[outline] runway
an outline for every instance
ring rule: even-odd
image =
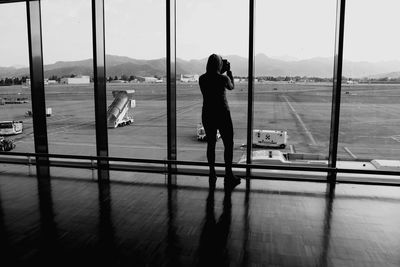
[[[301,153],[313,153],[327,156],[329,143],[332,95],[331,84],[312,84],[256,83],[254,94],[254,129],[283,130],[288,132],[288,143],[285,152],[294,151]],[[396,159],[400,157],[400,145],[397,138],[400,134],[400,92],[397,85],[345,85],[343,89],[340,120],[338,157],[345,159],[364,158]],[[166,84],[107,84],[107,105],[113,101],[111,92],[115,90],[136,89],[135,98],[137,105],[134,111],[134,125],[108,130],[109,156],[166,159],[167,130]],[[93,86],[60,86],[46,86],[46,106],[52,108],[53,115],[47,118],[49,153],[95,155],[95,132]],[[196,128],[201,119],[202,96],[197,84],[177,84],[177,138],[178,160],[188,160],[205,161],[205,143],[198,142],[196,136]],[[235,90],[226,92],[232,115],[235,134],[234,140],[235,144],[234,161],[238,161],[245,151],[240,146],[246,143],[247,125],[247,83],[238,83]],[[32,119],[23,115],[32,108],[30,103],[0,106],[0,120],[24,120],[24,134],[11,137],[16,141],[17,147],[15,151],[26,152],[34,152]],[[0,95],[4,97],[18,92],[20,97],[30,98],[30,89],[18,87],[0,87]],[[217,142],[217,161],[223,161],[223,142]]]

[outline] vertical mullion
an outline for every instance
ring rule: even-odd
[[[96,133],[96,144],[97,156],[108,157],[108,143],[106,98],[105,61],[105,55],[104,12],[104,0],[92,0],[92,24],[93,46],[93,57],[94,89],[95,111]],[[98,180],[109,180],[108,160],[98,160]]]
[[[331,122],[330,137],[328,166],[332,168],[336,169],[337,155],[338,140],[339,130],[340,106],[341,91],[342,77],[343,53],[344,34],[345,12],[345,8],[346,0],[337,0],[337,6],[335,39],[334,64],[332,102],[331,118]],[[330,188],[334,189],[336,181],[337,172],[335,171],[330,172],[328,176],[328,181],[330,184]]]
[[[35,152],[41,154],[48,154],[48,142],[47,131],[45,94],[44,87],[43,59],[42,44],[41,15],[41,9],[40,0],[26,2],[27,10],[28,39],[29,47],[30,78],[31,82],[32,121],[33,121],[34,134]],[[36,156],[37,165],[36,168],[38,178],[48,178],[50,174],[49,167],[49,161],[48,157]]]
[[[176,0],[166,0],[166,50],[167,48],[166,54],[167,88],[167,158],[169,160],[177,160],[177,138],[176,97]],[[176,175],[174,174],[176,171],[176,164],[168,163],[168,186],[176,185]]]
[[[246,159],[246,164],[251,164],[252,160],[252,141],[253,119],[254,93],[254,32],[255,10],[255,0],[249,0],[249,56],[248,60],[249,64],[248,67],[248,101],[247,124],[247,136]],[[248,191],[250,184],[251,168],[247,167],[246,170],[246,188]]]

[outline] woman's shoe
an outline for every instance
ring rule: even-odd
[[[225,176],[224,181],[225,189],[232,190],[238,185],[242,182],[241,181],[240,178],[232,174]]]

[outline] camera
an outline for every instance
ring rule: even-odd
[[[230,63],[227,59],[223,59],[222,62],[223,64],[222,65],[221,74],[225,73],[226,71],[230,71]]]

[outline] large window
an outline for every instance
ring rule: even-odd
[[[202,104],[203,100],[198,83],[198,77],[205,72],[208,57],[214,53],[220,55],[231,63],[231,67],[235,80],[235,89],[226,93],[231,112],[234,129],[234,162],[239,160],[245,150],[242,146],[246,141],[247,113],[247,78],[248,68],[247,64],[248,44],[248,1],[241,0],[195,1],[179,0],[177,4],[177,121],[178,160],[206,161],[206,142],[197,140],[197,129],[201,121]],[[218,140],[216,148],[216,162],[223,162],[223,147],[222,140]]]
[[[91,0],[78,0],[41,0],[43,47],[45,90],[48,132],[49,152],[54,153],[84,155],[96,155],[94,103],[94,93],[93,84],[91,80],[93,76],[91,15]]]
[[[318,160],[326,160],[328,156],[332,94],[333,56],[335,33],[336,0],[327,1],[309,0],[301,1],[285,0],[283,1],[257,1],[256,14],[255,48],[256,52],[255,61],[254,120],[254,129],[253,142],[257,143],[253,150],[268,150],[272,151],[271,161],[258,161],[254,163],[269,164],[279,164],[280,159],[295,160],[311,159]],[[289,153],[296,156],[290,158]],[[278,157],[283,153],[283,158]]]
[[[116,157],[126,157],[156,159],[166,159],[167,137],[166,79],[165,10],[165,1],[159,0],[155,1],[125,0],[120,1],[106,0],[105,5],[106,54],[107,98],[108,111],[107,115],[109,142],[109,155]]]
[[[199,140],[204,134],[201,123],[202,97],[198,83],[199,77],[204,73],[209,55],[215,53],[230,61],[235,81],[235,90],[226,92],[232,116],[234,129],[234,162],[244,163],[247,148],[252,145],[253,155],[252,162],[256,164],[299,166],[304,167],[328,167],[329,145],[338,146],[337,167],[354,169],[399,171],[400,132],[398,111],[400,75],[400,38],[394,33],[400,21],[396,13],[400,6],[396,0],[346,0],[343,72],[340,100],[339,144],[330,144],[330,140],[337,129],[332,129],[331,112],[333,102],[339,104],[339,98],[332,99],[334,87],[334,59],[335,39],[339,37],[337,16],[339,0],[308,0],[256,1],[254,42],[255,52],[253,129],[247,129],[248,73],[248,45],[254,43],[249,37],[249,0],[176,0],[176,11],[170,18],[177,29],[171,29],[176,48],[176,112],[172,111],[170,116],[176,116],[177,129],[172,129],[171,141],[177,134],[177,160],[206,162],[206,142]],[[109,155],[113,157],[152,159],[167,159],[167,100],[166,67],[166,31],[166,2],[162,0],[143,1],[137,0],[105,0],[105,17],[92,13],[92,0],[41,0],[41,13],[46,113],[49,153],[80,155],[96,155],[95,121],[94,108],[92,14],[105,21],[106,77],[106,95],[107,117]],[[0,141],[14,139],[16,152],[34,152],[30,80],[29,75],[26,2],[0,4],[0,30],[2,34],[0,45]],[[220,139],[216,148],[216,162],[223,162],[223,144]],[[253,135],[253,144],[247,144],[247,131]],[[340,178],[353,179],[353,175],[341,174]],[[265,176],[266,170],[252,170],[260,174]],[[312,173],[320,178],[325,172]]]
[[[15,148],[10,151],[23,152],[34,152],[33,131],[32,119],[26,116],[26,112],[31,109],[31,90],[29,80],[29,66],[28,45],[27,30],[26,7],[26,3],[14,3],[12,4],[0,4],[0,30],[1,34],[0,49],[0,140],[2,149],[7,150],[12,148],[10,139],[14,141]]]
[[[394,0],[374,1],[370,0],[366,1],[351,0],[347,1],[345,26],[343,74],[344,78],[342,87],[340,127],[338,154],[338,167],[367,169],[376,168],[380,170],[399,170],[400,144],[400,116],[399,112],[400,94],[400,54],[399,50],[400,42],[399,36],[395,33],[400,22],[397,11],[400,7],[399,2]],[[362,6],[362,13],[359,7]]]

